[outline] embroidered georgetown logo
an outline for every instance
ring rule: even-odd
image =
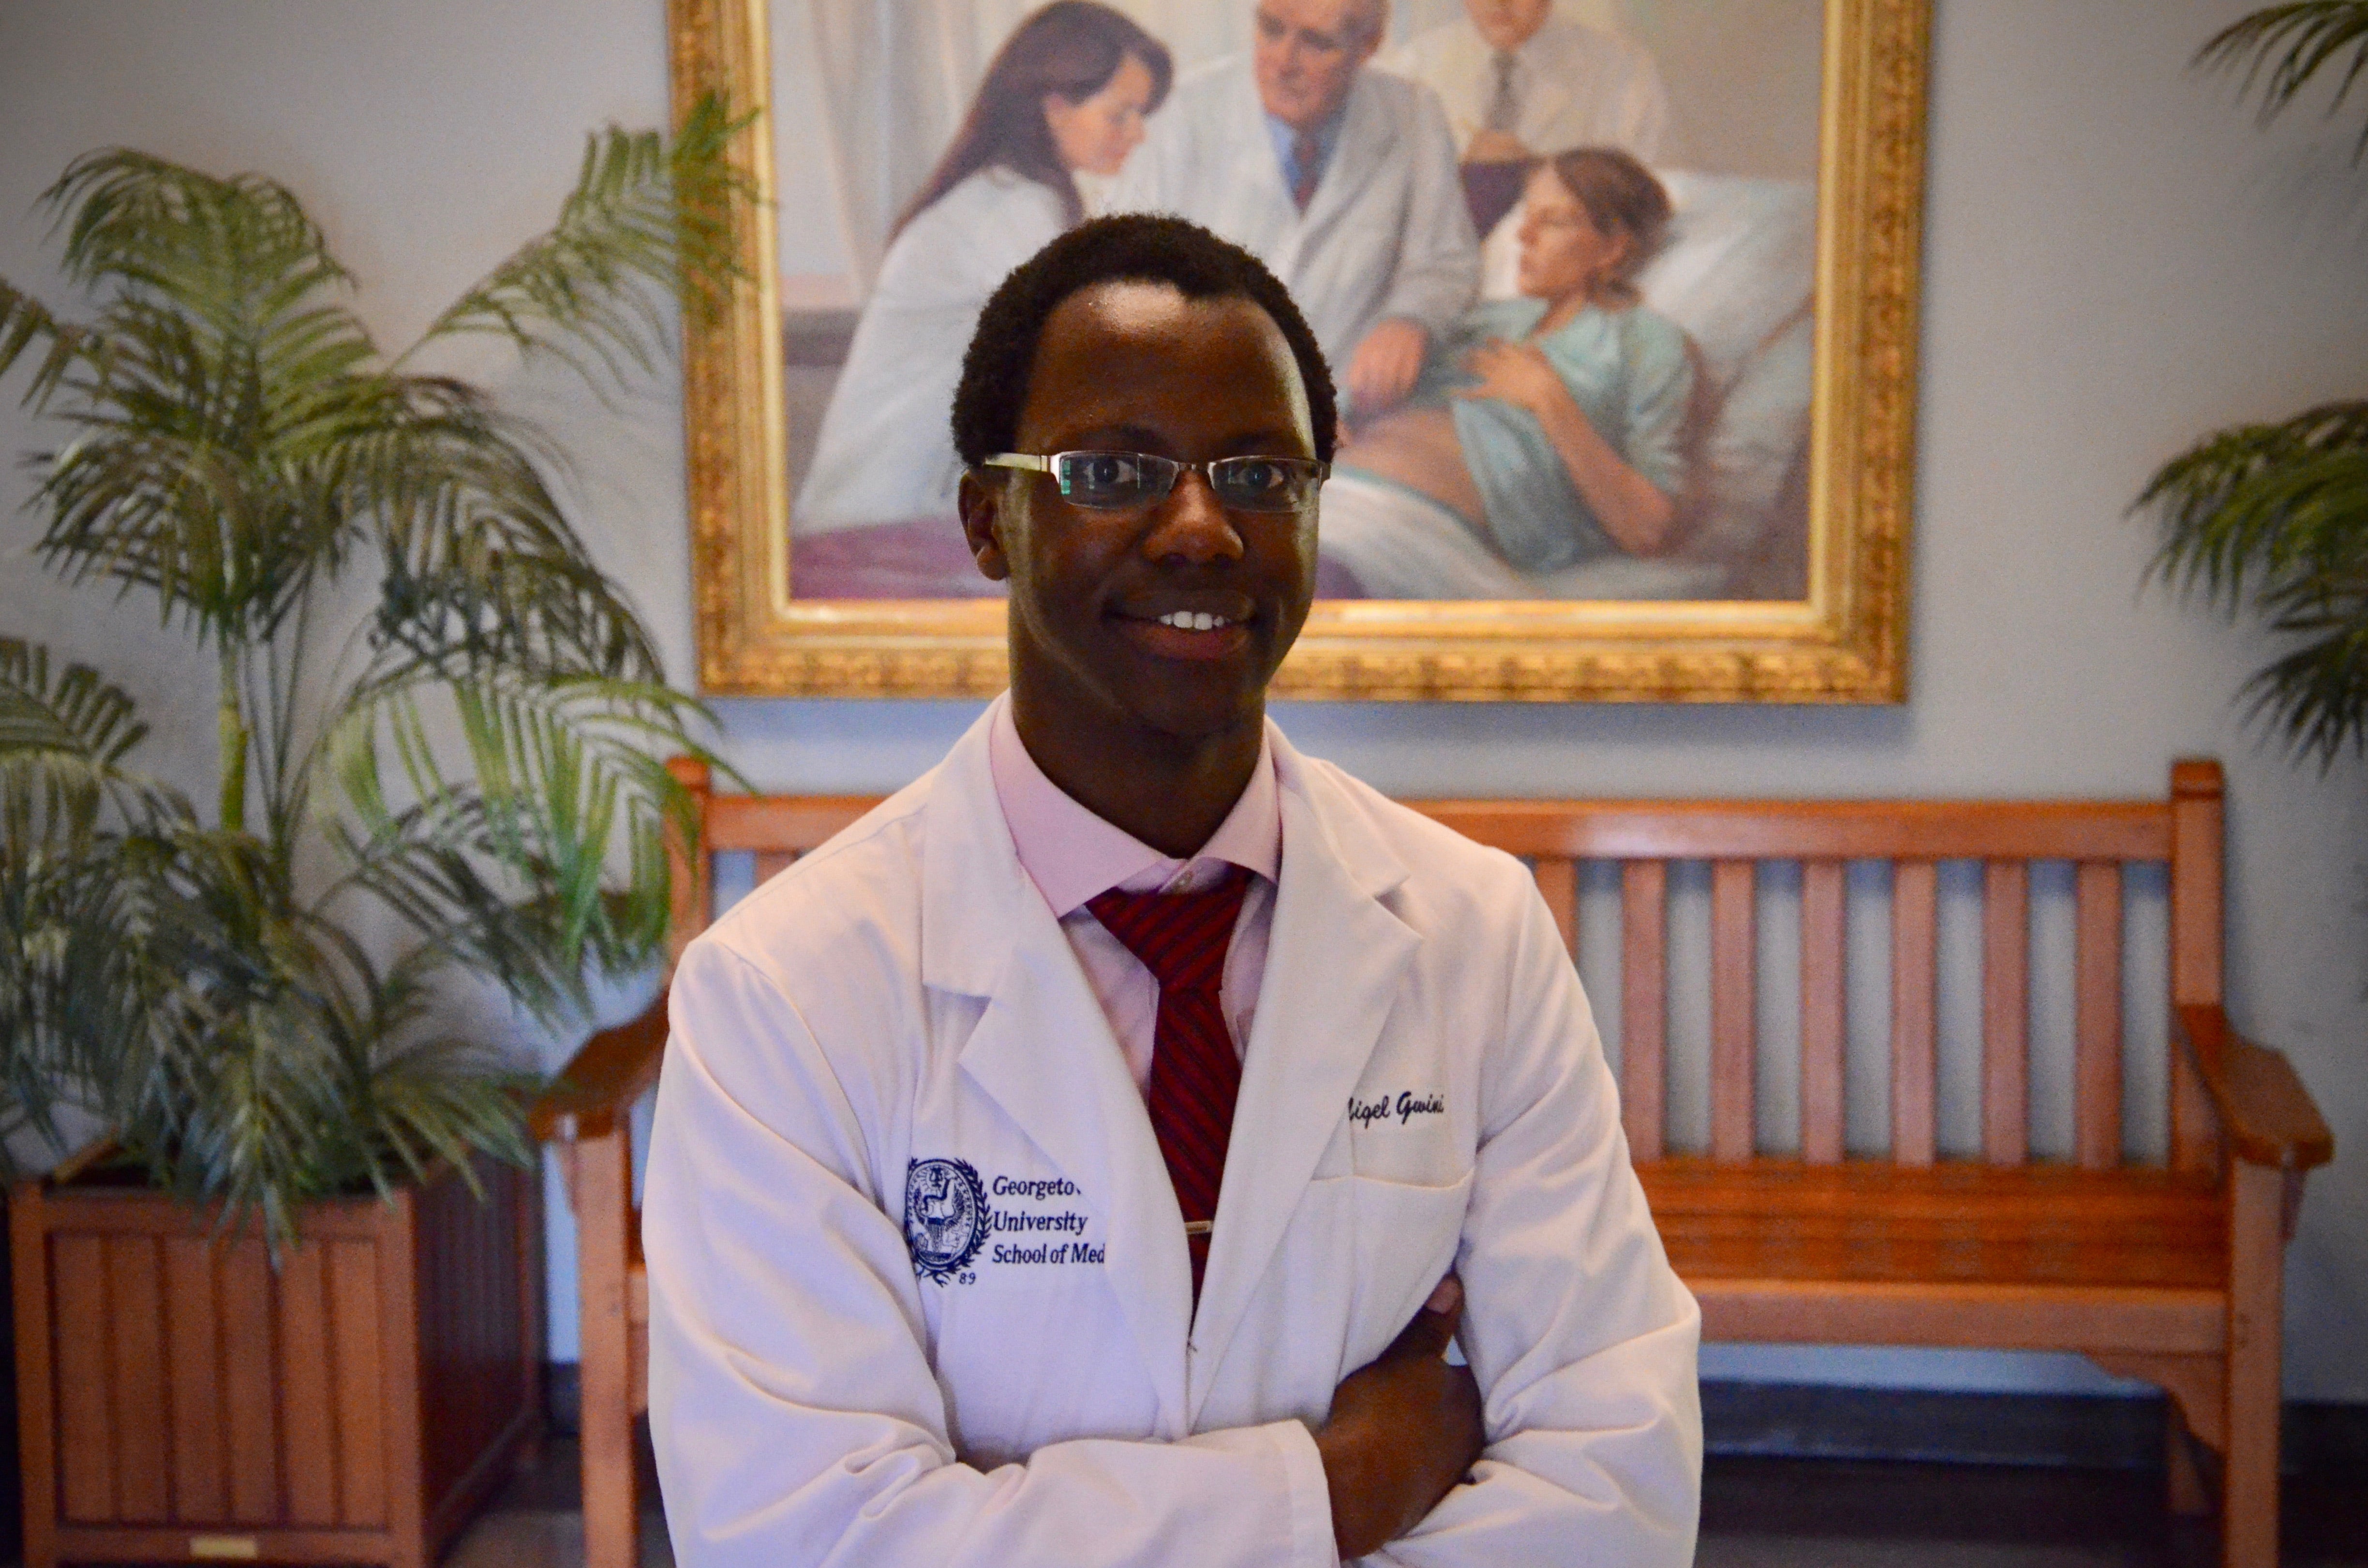
[[[944,1158],[909,1161],[905,1209],[905,1231],[916,1276],[942,1283],[968,1267],[981,1250],[992,1226],[984,1183],[975,1169],[966,1162]]]

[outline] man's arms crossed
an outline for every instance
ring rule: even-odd
[[[1046,1445],[1020,1464],[983,1471],[962,1463],[951,1444],[945,1396],[928,1361],[925,1318],[905,1237],[870,1193],[862,1127],[849,1098],[790,1002],[741,956],[708,942],[694,947],[681,968],[644,1209],[652,1293],[651,1406],[676,1552],[688,1568],[800,1563],[1090,1564],[1172,1561],[1206,1568],[1337,1563],[1338,1545],[1361,1552],[1421,1516],[1467,1469],[1480,1444],[1478,1394],[1468,1371],[1439,1361],[1456,1314],[1426,1312],[1381,1361],[1344,1384],[1339,1421],[1317,1435],[1294,1419],[1164,1442],[1086,1439]],[[1327,1463],[1354,1492],[1337,1542]],[[734,1041],[726,1084],[701,1048],[705,1039]]]

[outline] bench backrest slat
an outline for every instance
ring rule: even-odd
[[[1711,1067],[1711,1152],[1715,1160],[1733,1163],[1751,1159],[1756,1142],[1755,1108],[1757,926],[1756,916],[1757,867],[1752,860],[1720,860],[1712,869]]]
[[[1938,866],[1933,860],[1903,858],[1895,865],[1892,898],[1892,1160],[1898,1165],[1916,1167],[1931,1166],[1936,1157],[1937,1006],[1938,987]]]
[[[1541,895],[1553,915],[1565,949],[1576,962],[1578,955],[1578,882],[1577,863],[1565,858],[1542,858],[1533,864],[1532,872]]]
[[[1653,1160],[1663,1158],[1666,1096],[1668,865],[1664,860],[1630,860],[1622,870],[1622,1089],[1624,1126],[1634,1159]]]
[[[2076,1019],[2075,1074],[2075,1158],[2084,1169],[2108,1169],[2122,1163],[2122,868],[2115,862],[2091,860],[2079,864],[2077,881],[2075,979]]]
[[[1847,985],[1846,948],[1846,865],[1838,859],[1804,860],[1801,870],[1801,1148],[1804,1161],[1818,1165],[1836,1165],[1843,1159],[1846,1124],[1845,1072]]]
[[[1993,859],[1984,867],[1983,980],[1983,1142],[1985,1161],[1995,1166],[2018,1166],[2027,1162],[2029,1153],[2030,892],[2028,862]]]

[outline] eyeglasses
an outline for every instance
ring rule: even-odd
[[[1185,470],[1201,472],[1221,506],[1235,510],[1274,513],[1296,512],[1313,504],[1329,472],[1329,464],[1305,459],[1261,456],[1238,456],[1190,463],[1145,453],[1069,451],[1048,455],[1004,453],[986,458],[983,466],[1052,474],[1067,501],[1088,509],[1120,511],[1154,506],[1166,499]]]

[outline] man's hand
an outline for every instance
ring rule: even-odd
[[[1516,405],[1543,418],[1557,403],[1570,403],[1569,392],[1544,353],[1531,343],[1494,339],[1475,348],[1465,359],[1463,368],[1478,379],[1475,384],[1450,394],[1459,399],[1496,399]]]
[[[1459,1321],[1463,1299],[1460,1282],[1451,1274],[1388,1350],[1338,1385],[1327,1422],[1315,1436],[1326,1471],[1337,1549],[1344,1561],[1363,1556],[1410,1532],[1465,1475],[1485,1447],[1481,1396],[1469,1368],[1448,1365],[1442,1358]]]
[[[1413,386],[1419,371],[1428,340],[1427,330],[1417,322],[1392,316],[1375,324],[1353,352],[1342,383],[1359,421],[1369,419],[1401,403]]]

